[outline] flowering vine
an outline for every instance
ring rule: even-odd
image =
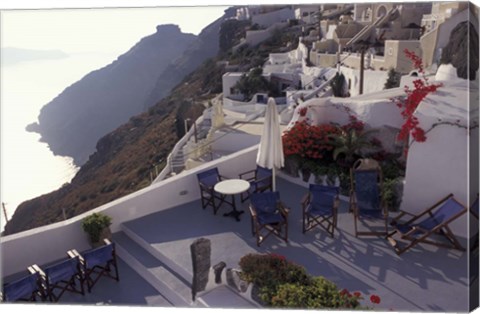
[[[422,100],[429,94],[436,91],[443,84],[430,84],[426,77],[422,63],[422,59],[413,52],[405,48],[404,52],[407,57],[412,61],[413,65],[420,75],[421,77],[413,82],[414,88],[412,89],[405,85],[405,90],[407,97],[403,100],[397,101],[396,105],[402,110],[401,113],[404,123],[402,126],[397,138],[399,140],[406,140],[410,134],[415,142],[423,142],[426,140],[425,131],[419,125],[418,118],[414,116],[415,111]]]

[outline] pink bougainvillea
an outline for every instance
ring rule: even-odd
[[[425,132],[419,125],[418,118],[414,115],[415,111],[420,103],[427,95],[436,91],[443,84],[429,84],[424,72],[422,63],[422,59],[413,52],[406,49],[404,51],[406,55],[412,62],[415,68],[421,76],[421,77],[413,82],[413,89],[405,85],[406,98],[396,103],[398,107],[402,110],[401,113],[404,122],[398,135],[398,140],[406,140],[410,134],[414,140],[418,142],[424,142],[426,139]]]

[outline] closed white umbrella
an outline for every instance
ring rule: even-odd
[[[284,158],[282,140],[280,127],[276,103],[274,99],[270,97],[268,100],[263,130],[261,138],[256,161],[258,165],[265,168],[272,169],[273,182],[272,183],[274,192],[276,189],[275,168],[280,168],[284,166]]]

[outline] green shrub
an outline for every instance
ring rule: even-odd
[[[334,283],[320,276],[318,277],[313,277],[309,284],[305,285],[293,284],[286,284],[279,286],[277,293],[272,299],[272,307],[302,309],[311,309],[334,308],[349,309],[358,308],[360,305],[361,294],[359,293],[351,294],[346,290],[339,291]]]
[[[111,217],[101,213],[93,213],[85,218],[82,222],[82,227],[84,231],[88,234],[92,243],[100,242],[100,235],[103,229],[111,225]]]
[[[243,279],[256,285],[260,290],[260,297],[266,304],[270,305],[272,297],[276,294],[278,287],[283,284],[292,283],[305,284],[309,283],[310,278],[303,267],[288,261],[283,256],[272,254],[249,254],[243,257],[242,257],[239,263],[242,271],[241,275]]]

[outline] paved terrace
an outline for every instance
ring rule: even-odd
[[[61,299],[61,304],[81,304],[177,307],[252,308],[256,307],[226,287],[221,286],[201,296],[196,303],[192,304],[190,286],[192,275],[190,244],[201,236],[210,239],[212,244],[212,265],[224,260],[229,268],[238,268],[238,262],[245,254],[257,252],[262,253],[270,252],[283,255],[290,260],[304,266],[310,274],[323,276],[333,281],[338,287],[360,292],[365,295],[376,294],[381,297],[381,303],[375,307],[379,310],[445,312],[468,312],[467,253],[424,245],[420,245],[398,257],[385,239],[374,237],[356,239],[353,233],[353,217],[348,211],[348,203],[342,200],[339,212],[338,227],[333,240],[319,227],[303,235],[301,216],[300,200],[307,191],[306,187],[279,178],[276,183],[282,199],[291,210],[289,218],[289,244],[285,243],[274,236],[268,237],[259,249],[251,232],[247,203],[241,204],[237,196],[237,206],[246,211],[240,222],[222,215],[231,209],[225,203],[215,216],[210,208],[202,210],[199,200],[164,210],[124,223],[122,230],[114,235],[119,257],[120,283],[106,278],[99,281],[91,293],[84,296],[67,293]]]
[[[342,202],[339,212],[338,227],[333,240],[318,228],[302,235],[302,227],[300,201],[307,189],[284,179],[278,179],[277,186],[283,201],[291,210],[289,218],[289,243],[287,244],[272,235],[258,248],[250,230],[250,217],[247,206],[248,202],[241,205],[245,211],[240,222],[221,214],[230,210],[225,203],[216,216],[210,208],[202,210],[199,200],[180,206],[163,210],[153,214],[125,223],[124,230],[128,235],[149,248],[149,252],[175,264],[174,268],[183,276],[185,282],[191,282],[192,270],[189,245],[201,236],[210,239],[212,244],[212,265],[224,260],[229,268],[238,268],[238,260],[247,253],[256,252],[264,253],[269,252],[283,255],[290,260],[304,266],[310,274],[323,276],[333,281],[338,287],[360,292],[365,295],[378,294],[383,302],[375,308],[382,310],[409,311],[468,312],[468,296],[467,253],[424,245],[420,245],[398,257],[385,239],[374,237],[356,239],[353,233],[353,217],[348,211],[348,202]],[[220,307],[250,307],[245,304],[229,304],[225,301]],[[123,235],[117,233],[117,239],[121,242]],[[237,206],[241,204],[237,197]],[[132,254],[138,256],[144,253]]]

